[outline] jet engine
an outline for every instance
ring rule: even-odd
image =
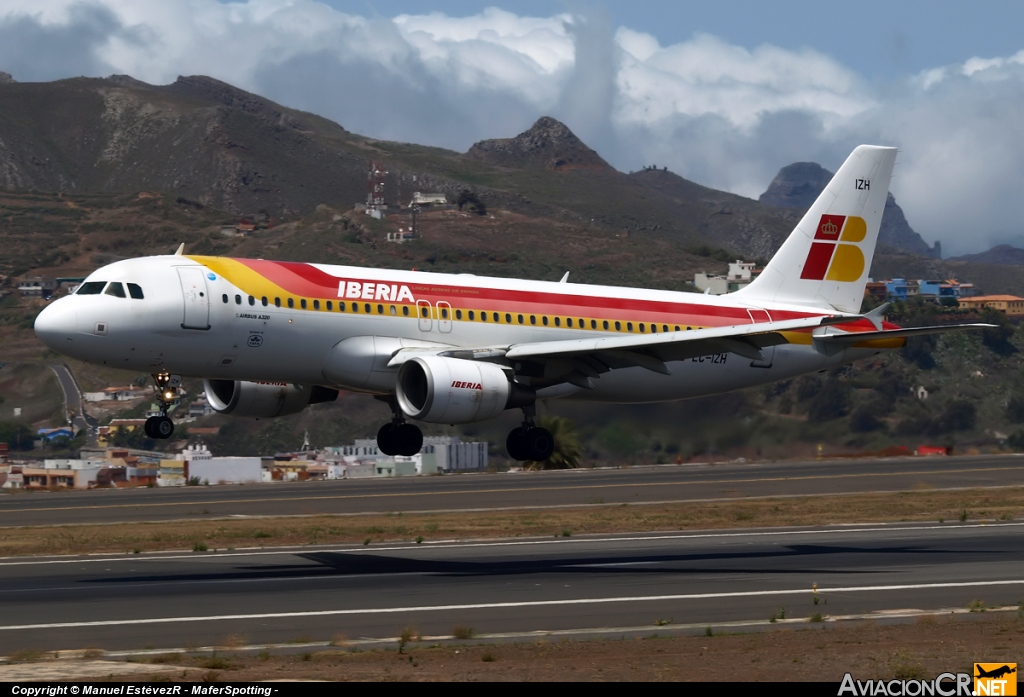
[[[502,368],[492,363],[428,355],[414,358],[405,362],[399,371],[395,394],[402,412],[411,418],[432,423],[458,424],[491,419],[507,409],[527,406],[535,400],[534,389],[510,380]]]
[[[204,379],[204,386],[207,399],[212,408],[219,413],[248,417],[276,417],[300,412],[311,404],[333,401],[338,397],[338,391],[320,386],[294,385],[283,383],[234,381],[217,379]]]

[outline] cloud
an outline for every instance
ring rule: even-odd
[[[756,198],[782,165],[809,159],[835,170],[858,142],[877,142],[902,147],[893,188],[912,225],[930,242],[940,238],[947,253],[964,253],[1005,241],[1024,243],[1024,204],[1017,194],[1024,182],[1024,126],[1018,116],[1024,106],[1024,51],[1008,56],[974,57],[889,83],[870,83],[831,57],[812,49],[789,50],[769,45],[747,50],[705,33],[665,47],[652,35],[613,25],[606,15],[529,17],[494,8],[464,18],[436,12],[385,18],[345,14],[312,0],[250,0],[228,3],[206,0],[170,3],[159,0],[7,0],[0,12],[0,67],[21,80],[49,80],[78,75],[126,74],[162,85],[182,74],[207,74],[295,107],[326,115],[350,129],[373,137],[420,142],[465,151],[475,140],[515,135],[545,113],[560,118],[609,161],[624,171],[656,163],[704,184]]]

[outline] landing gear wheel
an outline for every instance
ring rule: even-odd
[[[147,436],[154,439],[168,439],[173,435],[174,429],[173,421],[168,416],[154,416],[147,419],[144,426],[144,430]]]
[[[524,440],[525,448],[528,453],[528,459],[533,461],[542,462],[548,460],[554,452],[554,442],[552,434],[546,429],[538,427],[528,429]]]
[[[506,441],[506,448],[509,455],[513,460],[522,461],[530,459],[530,454],[526,447],[526,429],[523,427],[517,427],[510,432]]]
[[[377,440],[378,450],[383,454],[389,456],[399,455],[400,443],[398,436],[398,427],[393,423],[390,422],[383,425],[379,430],[377,436]]]
[[[398,454],[404,456],[412,456],[416,454],[421,450],[423,442],[423,438],[421,430],[415,425],[407,423],[402,423],[397,426],[394,431],[398,445]]]

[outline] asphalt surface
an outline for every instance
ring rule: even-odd
[[[65,396],[65,414],[73,413],[72,422],[77,431],[85,429],[88,435],[87,442],[89,446],[95,447],[97,442],[97,431],[98,421],[86,413],[81,392],[69,369],[64,364],[49,364],[55,374]]]
[[[977,599],[989,605],[1016,605],[1024,596],[1024,522],[994,524],[911,524],[792,530],[729,531],[470,543],[413,544],[216,553],[177,553],[0,561],[0,656],[25,648],[55,650],[93,647],[110,650],[173,649],[241,642],[252,644],[326,640],[341,635],[351,640],[395,637],[408,625],[428,636],[450,635],[458,624],[479,634],[584,631],[627,634],[629,629],[649,634],[676,626],[766,620],[774,616],[804,627],[816,611],[827,618],[873,613],[884,618],[895,611],[963,609]]]
[[[560,472],[483,474],[227,486],[49,492],[28,492],[15,495],[0,495],[0,528],[11,526],[168,520],[224,516],[256,516],[474,510],[497,508],[727,499],[760,496],[786,496],[941,488],[1024,485],[1024,456],[991,456],[919,458],[668,466]]]

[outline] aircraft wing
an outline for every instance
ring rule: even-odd
[[[989,324],[970,324],[859,332],[836,331],[831,325],[853,322],[866,316],[854,315],[831,315],[772,322],[728,326],[673,332],[538,342],[473,348],[429,349],[405,349],[393,355],[388,365],[393,368],[418,355],[431,354],[470,360],[497,360],[516,364],[516,372],[532,377],[536,386],[567,383],[586,389],[593,389],[592,379],[612,370],[639,366],[664,375],[672,374],[666,363],[717,353],[733,353],[751,360],[763,360],[762,348],[789,343],[785,333],[800,330],[813,330],[813,340],[827,355],[862,342],[973,328],[988,328]]]

